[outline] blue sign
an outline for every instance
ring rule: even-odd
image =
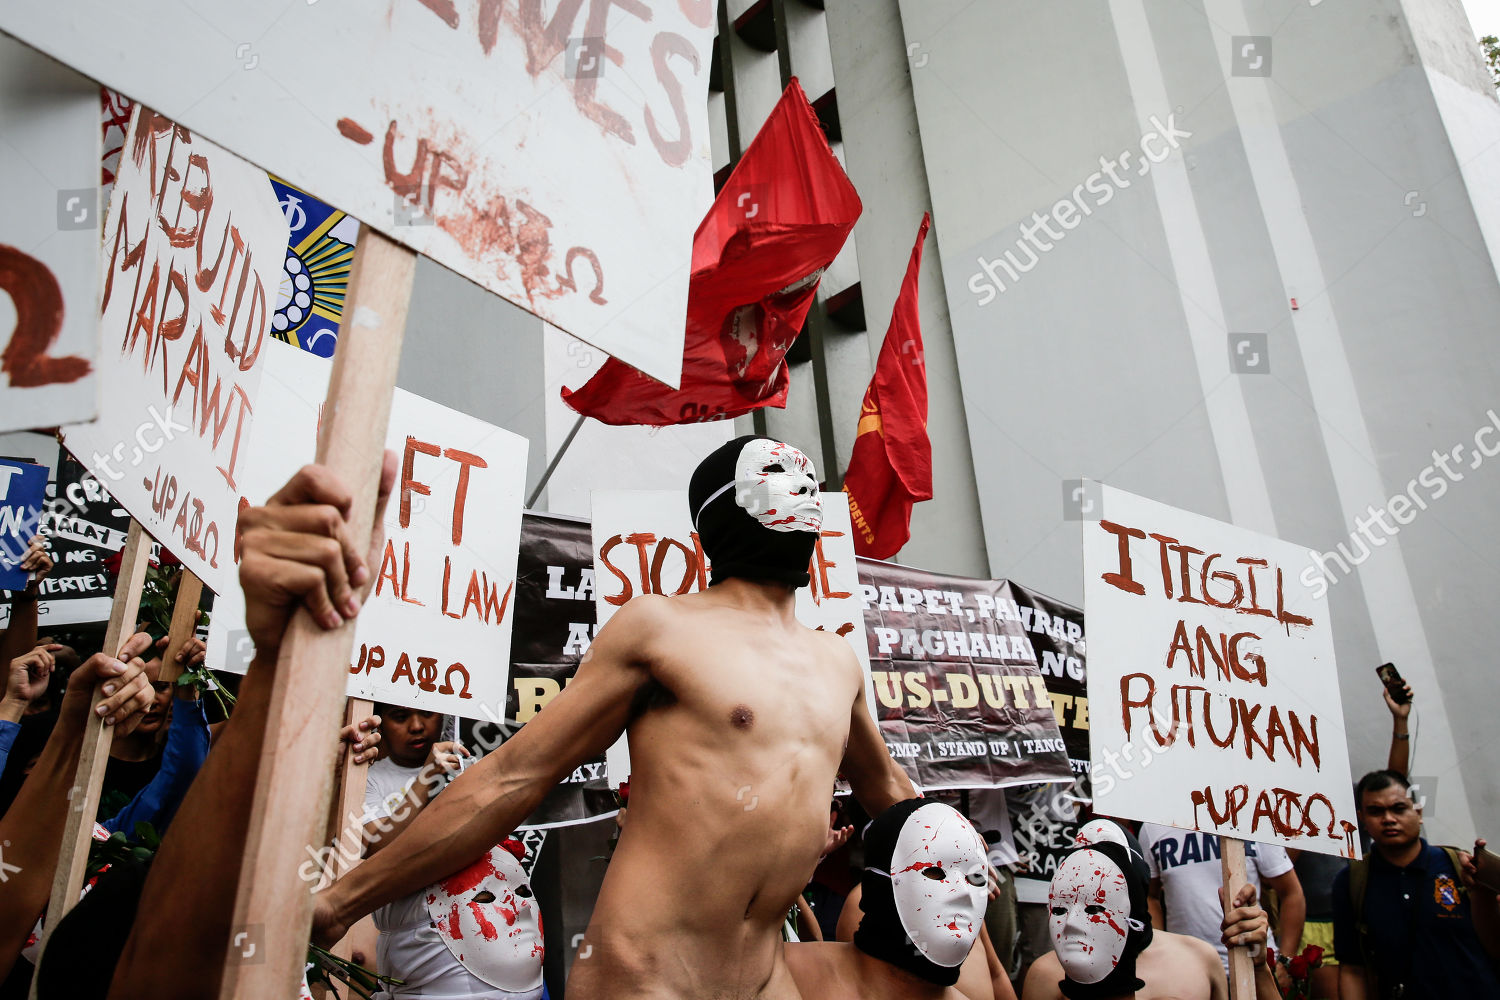
[[[29,540],[39,532],[41,510],[49,477],[48,469],[44,466],[0,459],[0,589],[19,590],[28,586],[30,574],[19,566],[26,554]]]
[[[271,323],[271,336],[317,355],[331,358],[336,344],[359,225],[356,219],[273,177],[271,184],[289,226],[289,237],[277,301]]]

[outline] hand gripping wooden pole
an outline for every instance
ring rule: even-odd
[[[1236,895],[1248,881],[1245,857],[1245,843],[1240,839],[1220,836],[1221,861],[1225,898],[1226,911],[1233,908]],[[1243,945],[1228,947],[1230,1000],[1254,1000],[1256,993],[1254,961],[1249,947]]]
[[[322,629],[303,608],[292,619],[279,652],[236,897],[234,924],[241,942],[260,950],[253,956],[231,944],[217,995],[223,1000],[295,997],[300,983],[311,924],[312,894],[297,872],[309,846],[321,843],[336,775],[329,764],[342,717],[354,627],[352,620],[332,632]],[[416,259],[416,254],[366,226],[358,238],[317,448],[317,461],[335,472],[354,494],[350,531],[354,538],[369,538]]]
[[[114,732],[93,709],[103,698],[102,685],[95,688],[87,720],[75,778],[69,793],[69,807],[43,930],[43,941],[64,914],[76,904],[82,889],[94,822]],[[134,632],[152,543],[137,520],[130,522],[102,652],[113,657]]]

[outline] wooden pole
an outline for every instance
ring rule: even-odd
[[[169,628],[168,644],[163,655],[158,680],[174,683],[183,671],[176,657],[195,634],[203,585],[202,580],[184,567],[180,572],[173,612]]]
[[[106,725],[94,709],[104,697],[100,687],[96,687],[92,698],[74,782],[69,794],[70,808],[66,821],[43,930],[43,943],[57,923],[77,902],[82,888],[94,823],[114,730]],[[134,631],[152,544],[138,521],[131,518],[103,647],[105,654],[116,655],[124,642]]]
[[[319,883],[319,891],[359,865],[363,834],[362,823],[355,828],[349,817],[359,818],[363,812],[368,764],[356,764],[352,745],[341,748],[341,755],[336,792],[333,796],[326,828],[326,842],[334,847]],[[351,697],[346,704],[344,727],[356,725],[373,712],[373,701]],[[351,959],[353,950],[353,937],[347,934],[329,950],[340,958]],[[346,843],[355,851],[353,857],[346,863],[342,848]]]
[[[337,848],[343,843],[343,838],[352,837],[355,831],[349,830],[349,816],[360,817],[363,812],[368,764],[355,764],[353,748],[346,745],[341,751],[337,790],[332,800],[326,829],[327,843]],[[358,853],[351,863],[346,864],[342,851],[335,849],[320,883],[320,889],[341,877],[358,863]],[[346,703],[344,727],[355,725],[373,713],[373,701],[351,697]],[[344,958],[350,957],[342,950],[344,941],[330,950]],[[357,852],[362,840],[351,842]]]
[[[327,763],[343,705],[355,624],[351,620],[332,632],[323,630],[302,608],[293,617],[279,652],[235,903],[234,928],[260,943],[260,954],[242,961],[233,947],[227,955],[217,995],[223,1000],[296,996],[310,932],[313,896],[297,873],[307,845],[316,843],[324,828],[336,777]],[[333,470],[354,493],[349,532],[355,538],[369,537],[394,386],[417,255],[367,226],[358,238],[315,460]]]
[[[1240,839],[1220,836],[1222,874],[1225,893],[1225,909],[1233,908],[1236,894],[1248,880],[1246,867],[1244,842]],[[1230,990],[1229,995],[1230,1000],[1254,1000],[1256,993],[1254,961],[1248,946],[1241,945],[1228,948]]]

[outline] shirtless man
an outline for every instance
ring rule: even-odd
[[[987,964],[987,949],[976,945],[983,934],[989,883],[984,842],[958,810],[933,800],[911,799],[891,807],[871,824],[864,838],[865,867],[860,884],[850,894],[840,918],[838,942],[790,944],[786,949],[788,965],[802,996],[819,1000],[997,1000],[1015,1000],[1008,980],[1001,974],[994,982],[1004,993],[996,993]],[[847,923],[858,924],[847,939],[843,932]],[[870,908],[865,912],[866,889]]]
[[[903,771],[892,761],[864,702],[860,667],[845,639],[802,626],[794,616],[794,591],[808,582],[808,566],[821,524],[821,504],[812,463],[796,449],[767,438],[743,437],[716,449],[695,471],[689,487],[690,512],[714,574],[705,592],[674,598],[642,596],[625,605],[598,634],[572,682],[518,734],[456,779],[397,839],[317,898],[314,925],[319,942],[335,941],[354,920],[385,902],[442,879],[474,861],[530,814],[558,781],[628,732],[632,754],[631,811],[604,881],[567,987],[574,1000],[649,998],[653,1000],[796,1000],[798,993],[786,966],[779,928],[816,865],[827,831],[827,795],[840,769],[872,816],[915,793]]]
[[[1151,928],[1146,899],[1149,871],[1137,840],[1126,830],[1109,819],[1095,819],[1081,828],[1075,843],[1077,850],[1106,845],[1130,889],[1116,902],[1130,901],[1130,912],[1110,914],[1116,925],[1131,927],[1117,961],[1133,964],[1133,976],[1143,984],[1132,992],[1116,980],[1127,978],[1115,973],[1091,983],[1074,982],[1075,978],[1093,978],[1074,959],[1062,960],[1056,950],[1034,961],[1025,980],[1021,1000],[1113,1000],[1114,996],[1139,1000],[1228,1000],[1228,983],[1215,948],[1199,939]],[[1258,1000],[1279,1000],[1280,993],[1266,964],[1267,917],[1255,903],[1254,887],[1246,884],[1222,923],[1225,945],[1249,944],[1256,955],[1256,988]],[[1064,859],[1053,879],[1050,903],[1054,947],[1065,948],[1069,935],[1080,936],[1076,927],[1070,932],[1065,925],[1071,896],[1063,887],[1074,874],[1068,863],[1081,857],[1075,852]],[[1098,931],[1101,940],[1091,941],[1086,953],[1104,960],[1120,936],[1107,937],[1108,920],[1087,923],[1088,932]],[[1087,867],[1073,865],[1087,872],[1103,866],[1092,856]],[[1140,895],[1138,913],[1135,896],[1138,887]]]

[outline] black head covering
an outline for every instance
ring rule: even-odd
[[[809,565],[819,533],[809,530],[778,531],[762,525],[745,505],[755,503],[756,498],[741,496],[735,485],[738,459],[745,445],[753,440],[776,440],[758,435],[746,435],[728,442],[709,454],[694,471],[689,484],[689,513],[712,567],[711,586],[731,577],[780,583],[797,589],[810,583]]]
[[[913,798],[892,805],[869,824],[864,835],[865,870],[861,878],[863,915],[853,940],[855,946],[872,957],[891,964],[935,985],[952,986],[957,982],[961,966],[947,967],[938,965],[927,958],[910,938],[902,924],[896,907],[890,869],[899,836],[908,818],[918,809],[942,804],[933,799]]]
[[[1101,841],[1076,847],[1064,856],[1064,860],[1081,851],[1092,850],[1105,855],[1123,872],[1128,890],[1130,910],[1125,946],[1118,965],[1108,976],[1096,983],[1084,984],[1065,978],[1059,984],[1062,993],[1070,1000],[1100,1000],[1144,989],[1145,985],[1135,974],[1136,957],[1151,943],[1153,932],[1147,900],[1148,881],[1144,861],[1137,865],[1138,849],[1134,857],[1127,847],[1110,841]]]

